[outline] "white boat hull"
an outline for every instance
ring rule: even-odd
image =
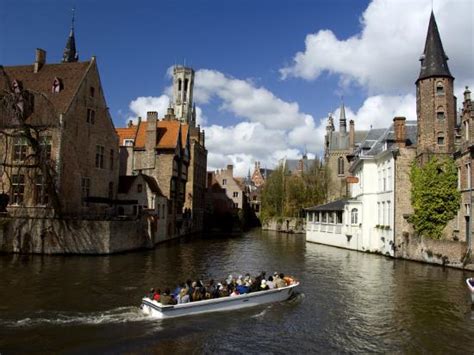
[[[466,283],[469,289],[471,297],[471,301],[473,305],[474,303],[474,278],[468,278],[467,280],[466,278]]]
[[[144,313],[153,317],[160,318],[168,318],[191,315],[212,312],[233,310],[238,309],[256,306],[269,303],[285,301],[293,295],[294,288],[300,284],[298,283],[286,287],[264,291],[253,292],[246,294],[199,301],[176,305],[163,305],[146,297],[142,299],[142,303],[141,307]]]

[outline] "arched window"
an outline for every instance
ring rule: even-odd
[[[343,157],[339,157],[338,160],[338,175],[344,175],[344,159]]]
[[[442,133],[438,133],[437,140],[438,145],[444,145],[445,143],[444,138],[444,134]]]
[[[439,95],[444,95],[444,87],[442,82],[437,82],[436,87],[436,94]]]
[[[465,134],[465,138],[468,142],[469,138],[469,121],[465,121],[464,124]]]
[[[351,224],[354,225],[358,224],[358,210],[355,208],[354,207],[351,211]]]
[[[181,91],[182,85],[182,80],[180,79],[178,79],[178,91]]]

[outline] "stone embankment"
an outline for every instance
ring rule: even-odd
[[[306,234],[306,228],[305,226],[306,222],[305,218],[299,218],[289,217],[287,218],[283,217],[277,218],[272,218],[266,221],[262,222],[262,229],[265,230],[276,231],[280,232],[285,233]]]
[[[72,219],[0,217],[0,252],[11,253],[40,254],[110,254],[145,248],[151,248],[163,238],[159,238],[151,232],[146,217],[132,220],[98,220]]]

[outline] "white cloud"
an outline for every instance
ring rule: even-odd
[[[134,100],[129,104],[129,108],[132,114],[126,119],[136,122],[137,118],[140,117],[145,120],[147,116],[147,112],[152,111],[157,111],[159,116],[159,117],[163,117],[166,112],[169,105],[169,97],[164,94],[158,97],[139,97]]]
[[[315,79],[323,72],[340,75],[341,86],[356,83],[365,88],[372,94],[377,93],[391,94],[412,91],[420,67],[418,59],[423,51],[431,7],[431,0],[373,0],[360,18],[362,31],[346,39],[338,39],[331,30],[321,30],[305,37],[305,51],[296,53],[292,64],[280,70],[282,78],[297,77],[309,80]],[[448,62],[452,73],[457,79],[457,84],[462,86],[474,80],[474,73],[472,65],[474,61],[473,34],[473,20],[474,6],[472,0],[446,0],[434,2],[434,10],[438,26],[446,53],[452,59]]]

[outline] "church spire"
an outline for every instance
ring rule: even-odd
[[[74,24],[75,18],[74,14],[75,10],[73,7],[72,12],[72,17],[71,28],[69,36],[64,50],[62,62],[77,62],[78,60],[78,55],[76,51],[75,39],[74,34]]]
[[[420,58],[421,66],[420,74],[417,80],[419,80],[431,77],[448,77],[453,78],[449,70],[447,62],[448,58],[444,51],[434,14],[432,11],[431,14],[425,45],[424,52]]]
[[[344,103],[342,97],[341,100],[340,115],[339,124],[340,132],[343,133],[347,133],[346,116],[345,112],[345,108]]]

